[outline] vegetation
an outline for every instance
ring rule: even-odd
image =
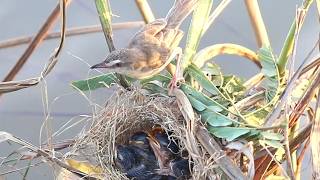
[[[314,57],[307,55],[304,61],[296,70],[293,66],[299,33],[309,8],[312,3],[320,5],[320,1],[304,0],[297,11],[280,54],[276,55],[269,40],[265,26],[256,0],[246,0],[246,4],[260,49],[252,50],[237,44],[214,44],[202,49],[198,48],[203,36],[214,21],[231,1],[227,0],[222,0],[218,6],[212,10],[213,0],[199,0],[198,5],[193,13],[191,23],[187,35],[187,39],[182,58],[183,75],[186,80],[178,87],[184,94],[173,93],[181,103],[186,113],[182,113],[187,121],[190,113],[200,117],[201,121],[194,127],[205,127],[205,131],[193,130],[197,139],[204,139],[208,141],[201,141],[201,146],[209,152],[216,152],[222,148],[224,154],[234,163],[228,164],[213,160],[222,171],[222,177],[229,179],[235,179],[235,177],[246,177],[250,179],[300,179],[301,163],[307,148],[311,146],[313,161],[313,175],[315,179],[320,178],[319,157],[319,142],[317,138],[320,118],[320,67],[320,58],[318,54]],[[71,83],[74,88],[82,93],[100,88],[108,88],[116,84],[127,88],[134,83],[138,83],[151,95],[168,97],[168,85],[173,76],[168,72],[164,72],[149,79],[145,79],[140,81],[112,73],[75,81]],[[237,75],[225,75],[213,60],[216,55],[230,54],[244,57],[256,64],[260,69],[259,73],[245,82]],[[42,156],[48,160],[72,172],[88,175],[93,172],[98,173],[102,170],[89,164],[82,164],[82,168],[75,162],[69,163],[53,157],[52,152],[37,147],[5,132],[0,132],[0,142],[7,141],[12,141],[25,146],[34,153],[32,158]],[[20,81],[4,82],[0,84],[0,93],[7,93],[35,85],[47,75],[57,62],[65,34],[65,17],[64,13],[68,0],[60,0],[60,6],[62,21],[60,44],[48,64],[41,77]],[[103,31],[110,51],[114,50],[112,35],[111,8],[107,0],[95,0]],[[155,19],[146,0],[136,0],[140,11],[146,23]],[[38,34],[39,38],[44,39],[47,35],[45,27]],[[303,114],[307,114],[307,123],[302,125]],[[239,170],[231,171],[225,170],[231,167]],[[208,137],[217,143],[209,143]],[[192,106],[193,110],[187,109],[188,105]],[[41,43],[33,41],[30,45]],[[189,101],[182,100],[184,95]],[[319,40],[313,50],[319,45]],[[280,165],[286,163],[286,168]],[[296,151],[299,147],[302,151]],[[311,59],[310,64],[306,62]],[[49,23],[53,21],[48,19]]]

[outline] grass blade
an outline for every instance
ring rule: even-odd
[[[186,45],[182,63],[182,67],[185,68],[190,64],[192,58],[196,52],[197,49],[206,23],[207,23],[208,17],[211,10],[212,4],[212,0],[199,0],[198,3],[197,8],[194,10],[192,19],[191,24],[189,27]]]

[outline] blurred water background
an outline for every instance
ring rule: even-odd
[[[96,33],[67,38],[59,62],[43,83],[37,86],[0,96],[0,131],[6,131],[24,139],[38,146],[40,142],[40,130],[44,119],[43,106],[43,97],[47,97],[54,130],[56,130],[72,118],[74,123],[81,119],[79,115],[91,114],[93,107],[87,100],[69,85],[72,80],[78,80],[97,75],[97,73],[89,70],[88,64],[94,64],[104,59],[108,51],[103,33]],[[30,0],[26,1],[16,0],[0,0],[0,41],[15,37],[35,34],[57,4],[57,0]],[[207,32],[201,42],[200,49],[218,43],[234,43],[242,45],[257,51],[257,47],[244,2],[240,0],[234,0],[226,9]],[[302,0],[260,0],[260,6],[270,38],[271,43],[275,53],[279,53],[295,14],[296,7],[301,4]],[[67,11],[67,28],[98,24],[99,22],[93,0],[73,0]],[[315,5],[311,6],[301,33],[297,49],[296,66],[300,63],[317,41],[319,28]],[[49,40],[41,44],[32,55],[16,79],[23,79],[38,76],[53,50],[58,45],[58,40]],[[222,56],[215,59],[225,73],[236,74],[246,79],[259,72],[254,64],[242,58],[231,56]],[[142,20],[138,10],[133,0],[110,0],[113,12],[117,16],[113,17],[113,22],[121,22]],[[27,46],[23,45],[12,48],[0,49],[0,77],[4,78],[20,56]],[[42,163],[39,167],[30,169],[27,179],[54,179],[51,168]],[[156,17],[164,17],[174,0],[149,0]],[[116,47],[124,47],[137,28],[136,29],[114,31],[114,39]],[[101,89],[88,94],[92,102],[102,105],[114,90]],[[84,121],[56,137],[55,141],[74,138],[82,128]],[[19,147],[15,144],[1,143],[0,148],[0,157],[6,156]],[[306,156],[303,170],[306,178],[311,165],[310,156]],[[5,179],[21,179],[24,171],[7,175]],[[187,30],[190,21],[183,23],[182,29]],[[52,30],[59,31],[59,23]],[[213,1],[216,6],[219,1]],[[45,88],[48,96],[44,95]]]

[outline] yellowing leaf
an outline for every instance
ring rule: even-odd
[[[99,179],[103,179],[102,175],[101,175],[103,172],[102,168],[98,166],[96,166],[86,162],[82,162],[72,159],[67,159],[66,162],[72,167],[84,173],[97,178]]]

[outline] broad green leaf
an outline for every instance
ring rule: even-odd
[[[246,134],[250,132],[250,129],[245,128],[229,127],[209,127],[209,131],[215,136],[219,138],[224,138],[228,141],[232,141],[241,136]]]
[[[232,121],[227,117],[217,112],[212,111],[207,109],[203,112],[200,113],[201,117],[202,120],[206,122],[210,125],[214,127],[224,126],[228,126],[232,124]]]
[[[186,95],[190,95],[194,97],[196,99],[212,109],[214,105],[215,109],[219,110],[218,112],[222,111],[223,110],[228,110],[228,109],[220,104],[214,100],[210,98],[204,94],[200,92],[188,85],[182,83],[181,88],[184,92]]]
[[[187,39],[186,43],[186,47],[184,53],[183,59],[183,63],[182,67],[185,68],[190,64],[192,58],[196,52],[201,38],[204,27],[207,22],[211,9],[213,0],[199,0],[197,6],[194,11],[191,23],[189,27]]]
[[[264,82],[265,87],[267,91],[267,96],[268,102],[272,101],[272,100],[277,94],[278,90],[280,87],[280,78],[277,65],[276,60],[272,52],[272,49],[269,47],[264,46],[259,50],[258,54],[262,67],[261,72],[265,75],[266,79]]]
[[[117,78],[116,78],[114,74],[105,74],[97,76],[88,79],[76,81],[74,81],[70,84],[74,87],[82,91],[94,90],[99,88],[111,86],[112,84],[116,83]]]
[[[193,108],[197,110],[199,112],[200,112],[206,109],[207,108],[206,105],[199,101],[193,97],[189,95],[187,95],[188,98]]]
[[[283,140],[284,137],[281,135],[282,134],[269,132],[263,131],[265,132],[261,132],[262,137],[266,139],[272,140],[276,140],[280,141]]]
[[[208,79],[199,68],[192,64],[190,64],[187,68],[186,70],[190,75],[193,78],[199,83],[201,87],[202,87],[207,91],[213,95],[222,95],[222,94],[216,86],[209,80]]]

